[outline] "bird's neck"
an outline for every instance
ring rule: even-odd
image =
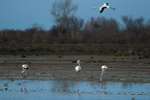
[[[93,9],[99,9],[101,7],[93,7]]]

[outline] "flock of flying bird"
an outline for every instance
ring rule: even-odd
[[[104,3],[102,6],[98,7],[93,7],[93,9],[99,9],[101,14],[103,12],[105,8],[109,8],[113,10],[114,10],[116,9],[111,7],[107,5],[109,4],[108,3]],[[106,70],[109,68],[105,65],[103,65],[102,67],[101,65],[102,73],[101,71],[100,81],[102,81],[103,74],[106,74]],[[26,73],[27,75],[26,70],[30,68],[29,67],[27,64],[23,64],[22,67],[23,70],[22,71],[21,75],[26,75]],[[77,66],[75,67],[75,71],[78,72],[80,72],[82,68],[81,68],[80,64],[80,60],[77,61]]]

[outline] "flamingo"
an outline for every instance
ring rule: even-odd
[[[102,13],[103,12],[105,8],[112,8],[110,9],[114,10],[116,9],[109,6],[108,7],[108,3],[104,3],[101,7],[93,7],[93,9],[100,9],[100,13]]]
[[[77,66],[75,68],[76,73],[77,72],[81,71],[80,60],[77,61]]]
[[[80,72],[81,71],[80,60],[77,60],[77,66],[75,67],[75,71],[78,72]],[[79,93],[79,81],[78,83],[78,95]],[[80,73],[77,73],[78,77],[78,81],[79,79],[79,75],[78,74]]]
[[[106,74],[106,70],[108,69],[108,66],[104,65],[101,66],[102,72],[100,77],[100,81],[102,81],[103,74]]]
[[[21,75],[24,75],[22,74],[26,75],[26,70],[30,69],[28,68],[30,67],[26,64],[24,64],[23,63],[22,68],[23,69]]]
[[[106,71],[104,71],[108,69],[108,66],[104,65],[102,66],[101,67],[102,71],[101,76],[104,74],[106,74]]]

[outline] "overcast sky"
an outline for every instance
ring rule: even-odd
[[[50,14],[51,7],[54,1],[57,1],[55,0],[0,0],[0,30],[7,29],[18,29],[23,30],[32,27],[32,25],[36,23],[42,26],[43,26],[44,29],[49,30],[54,23],[53,18]],[[102,16],[108,18],[113,18],[117,20],[120,24],[123,24],[121,18],[121,16],[131,16],[134,18],[138,18],[142,16],[146,21],[150,19],[150,12],[149,14],[150,6],[150,0],[72,0],[73,2],[71,3],[79,5],[78,6],[78,9],[76,13],[76,16],[84,19],[85,22],[91,18],[92,17],[96,18]],[[116,8],[116,11],[110,10],[112,9],[107,9],[101,14],[99,13],[99,9],[92,9],[92,7],[98,7],[102,5],[105,2],[109,3],[109,6]],[[58,1],[60,0],[56,0]]]

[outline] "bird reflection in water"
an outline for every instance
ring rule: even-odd
[[[101,94],[107,94],[106,91],[106,85],[104,81],[102,82],[100,82],[101,92],[102,90]]]
[[[27,81],[25,79],[23,82],[22,80],[21,87],[21,93],[24,95],[28,94],[27,93]],[[19,85],[19,84],[18,83],[18,85]]]

